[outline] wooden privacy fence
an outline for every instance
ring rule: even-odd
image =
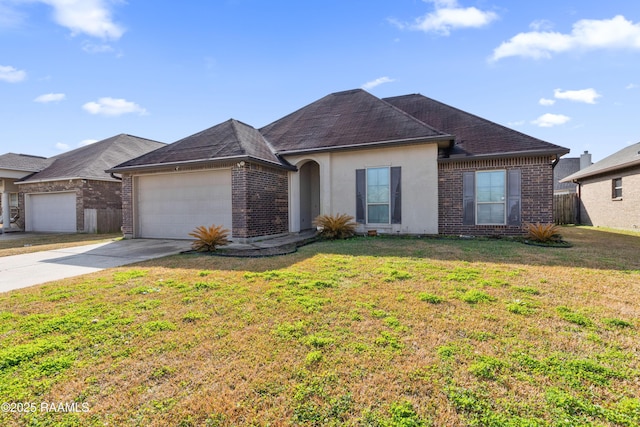
[[[120,231],[122,224],[122,209],[84,209],[84,219],[85,227],[84,231],[88,233],[111,233]]]
[[[578,220],[579,200],[576,193],[554,195],[554,220],[555,224],[577,224]]]

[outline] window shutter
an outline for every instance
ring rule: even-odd
[[[401,167],[391,167],[390,169],[391,173],[390,180],[391,190],[390,188],[391,195],[390,193],[391,201],[390,199],[391,220],[391,224],[401,224]]]
[[[475,225],[475,172],[463,172],[463,225]]]
[[[357,169],[356,172],[356,222],[361,223],[366,223],[366,214],[365,212],[366,208],[365,204],[366,190],[366,173],[365,169]]]
[[[507,173],[507,224],[511,226],[521,226],[521,170],[517,169],[515,170],[509,170]]]

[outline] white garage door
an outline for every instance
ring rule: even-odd
[[[34,194],[28,195],[30,209],[27,213],[27,231],[46,232],[77,232],[76,223],[76,193],[49,193],[45,194]]]
[[[192,239],[188,234],[199,226],[222,225],[231,231],[232,225],[231,192],[231,170],[218,170],[212,171],[140,176],[136,178],[137,222],[136,237],[152,238]]]

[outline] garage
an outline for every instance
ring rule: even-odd
[[[153,238],[192,239],[188,234],[199,226],[221,225],[230,230],[232,229],[232,207],[231,169],[151,175],[142,175],[135,177],[136,223],[136,237]]]
[[[27,200],[26,231],[43,232],[69,232],[73,233],[77,232],[76,219],[76,196],[75,192],[65,192],[61,193],[31,194],[26,194]]]

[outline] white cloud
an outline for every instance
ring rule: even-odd
[[[83,34],[104,39],[108,39],[117,40],[124,34],[125,30],[122,26],[113,22],[109,6],[111,2],[106,0],[37,0],[43,3],[50,5],[54,10],[54,19],[58,24],[72,30],[72,35]]]
[[[552,29],[554,24],[550,21],[546,20],[537,20],[532,22],[529,26],[532,30],[537,31],[548,31]]]
[[[26,72],[22,70],[19,70],[11,66],[0,66],[0,81],[4,81],[10,83],[16,83],[22,81],[26,78]]]
[[[591,88],[580,90],[571,90],[563,91],[560,89],[554,89],[554,97],[558,99],[563,99],[577,102],[581,102],[591,104],[595,104],[597,99],[603,95],[598,94],[595,89]]]
[[[94,54],[101,53],[109,53],[114,51],[114,49],[111,45],[105,44],[95,44],[85,40],[82,44],[82,50],[88,53]]]
[[[536,59],[549,58],[554,54],[575,50],[612,49],[640,49],[640,24],[636,24],[626,19],[621,14],[611,19],[597,20],[584,19],[575,23],[570,34],[547,31],[535,31],[517,34],[508,41],[504,42],[498,47],[494,51],[491,59],[495,61],[512,56],[518,56]]]
[[[541,98],[539,101],[539,104],[545,106],[550,106],[554,105],[556,101],[552,99]]]
[[[89,102],[83,105],[83,109],[91,114],[96,114],[108,116],[119,116],[124,114],[133,113],[141,115],[146,115],[147,111],[136,103],[128,101],[124,99],[116,99],[109,97],[104,97],[95,102]]]
[[[368,82],[362,85],[361,88],[367,90],[371,89],[385,83],[389,83],[395,81],[395,79],[392,79],[388,77],[384,76]]]
[[[552,114],[548,113],[539,117],[531,123],[541,127],[552,127],[557,125],[561,125],[566,123],[571,119],[568,116],[560,114]]]
[[[41,95],[34,99],[34,102],[45,103],[61,101],[65,99],[66,95],[63,93],[48,93],[50,94],[45,94]]]
[[[489,11],[483,11],[473,7],[466,8],[459,6],[457,0],[426,0],[424,2],[433,3],[435,10],[422,17],[416,19],[415,23],[411,24],[403,24],[396,21],[391,21],[399,27],[428,32],[434,32],[443,35],[449,35],[452,30],[463,28],[479,28],[487,25],[499,17],[496,13]]]
[[[640,87],[639,85],[634,83],[631,83],[629,84],[624,88],[628,90],[635,89],[636,89]]]
[[[64,151],[69,150],[70,146],[68,144],[62,143],[56,143],[55,146],[55,148],[61,151]]]
[[[521,126],[525,124],[525,121],[524,121],[520,120],[522,121],[508,122],[507,125],[511,127],[516,127]]]
[[[93,139],[84,139],[86,140],[82,140],[78,145],[79,147],[83,147],[89,145],[90,145],[98,141],[99,140]]]

